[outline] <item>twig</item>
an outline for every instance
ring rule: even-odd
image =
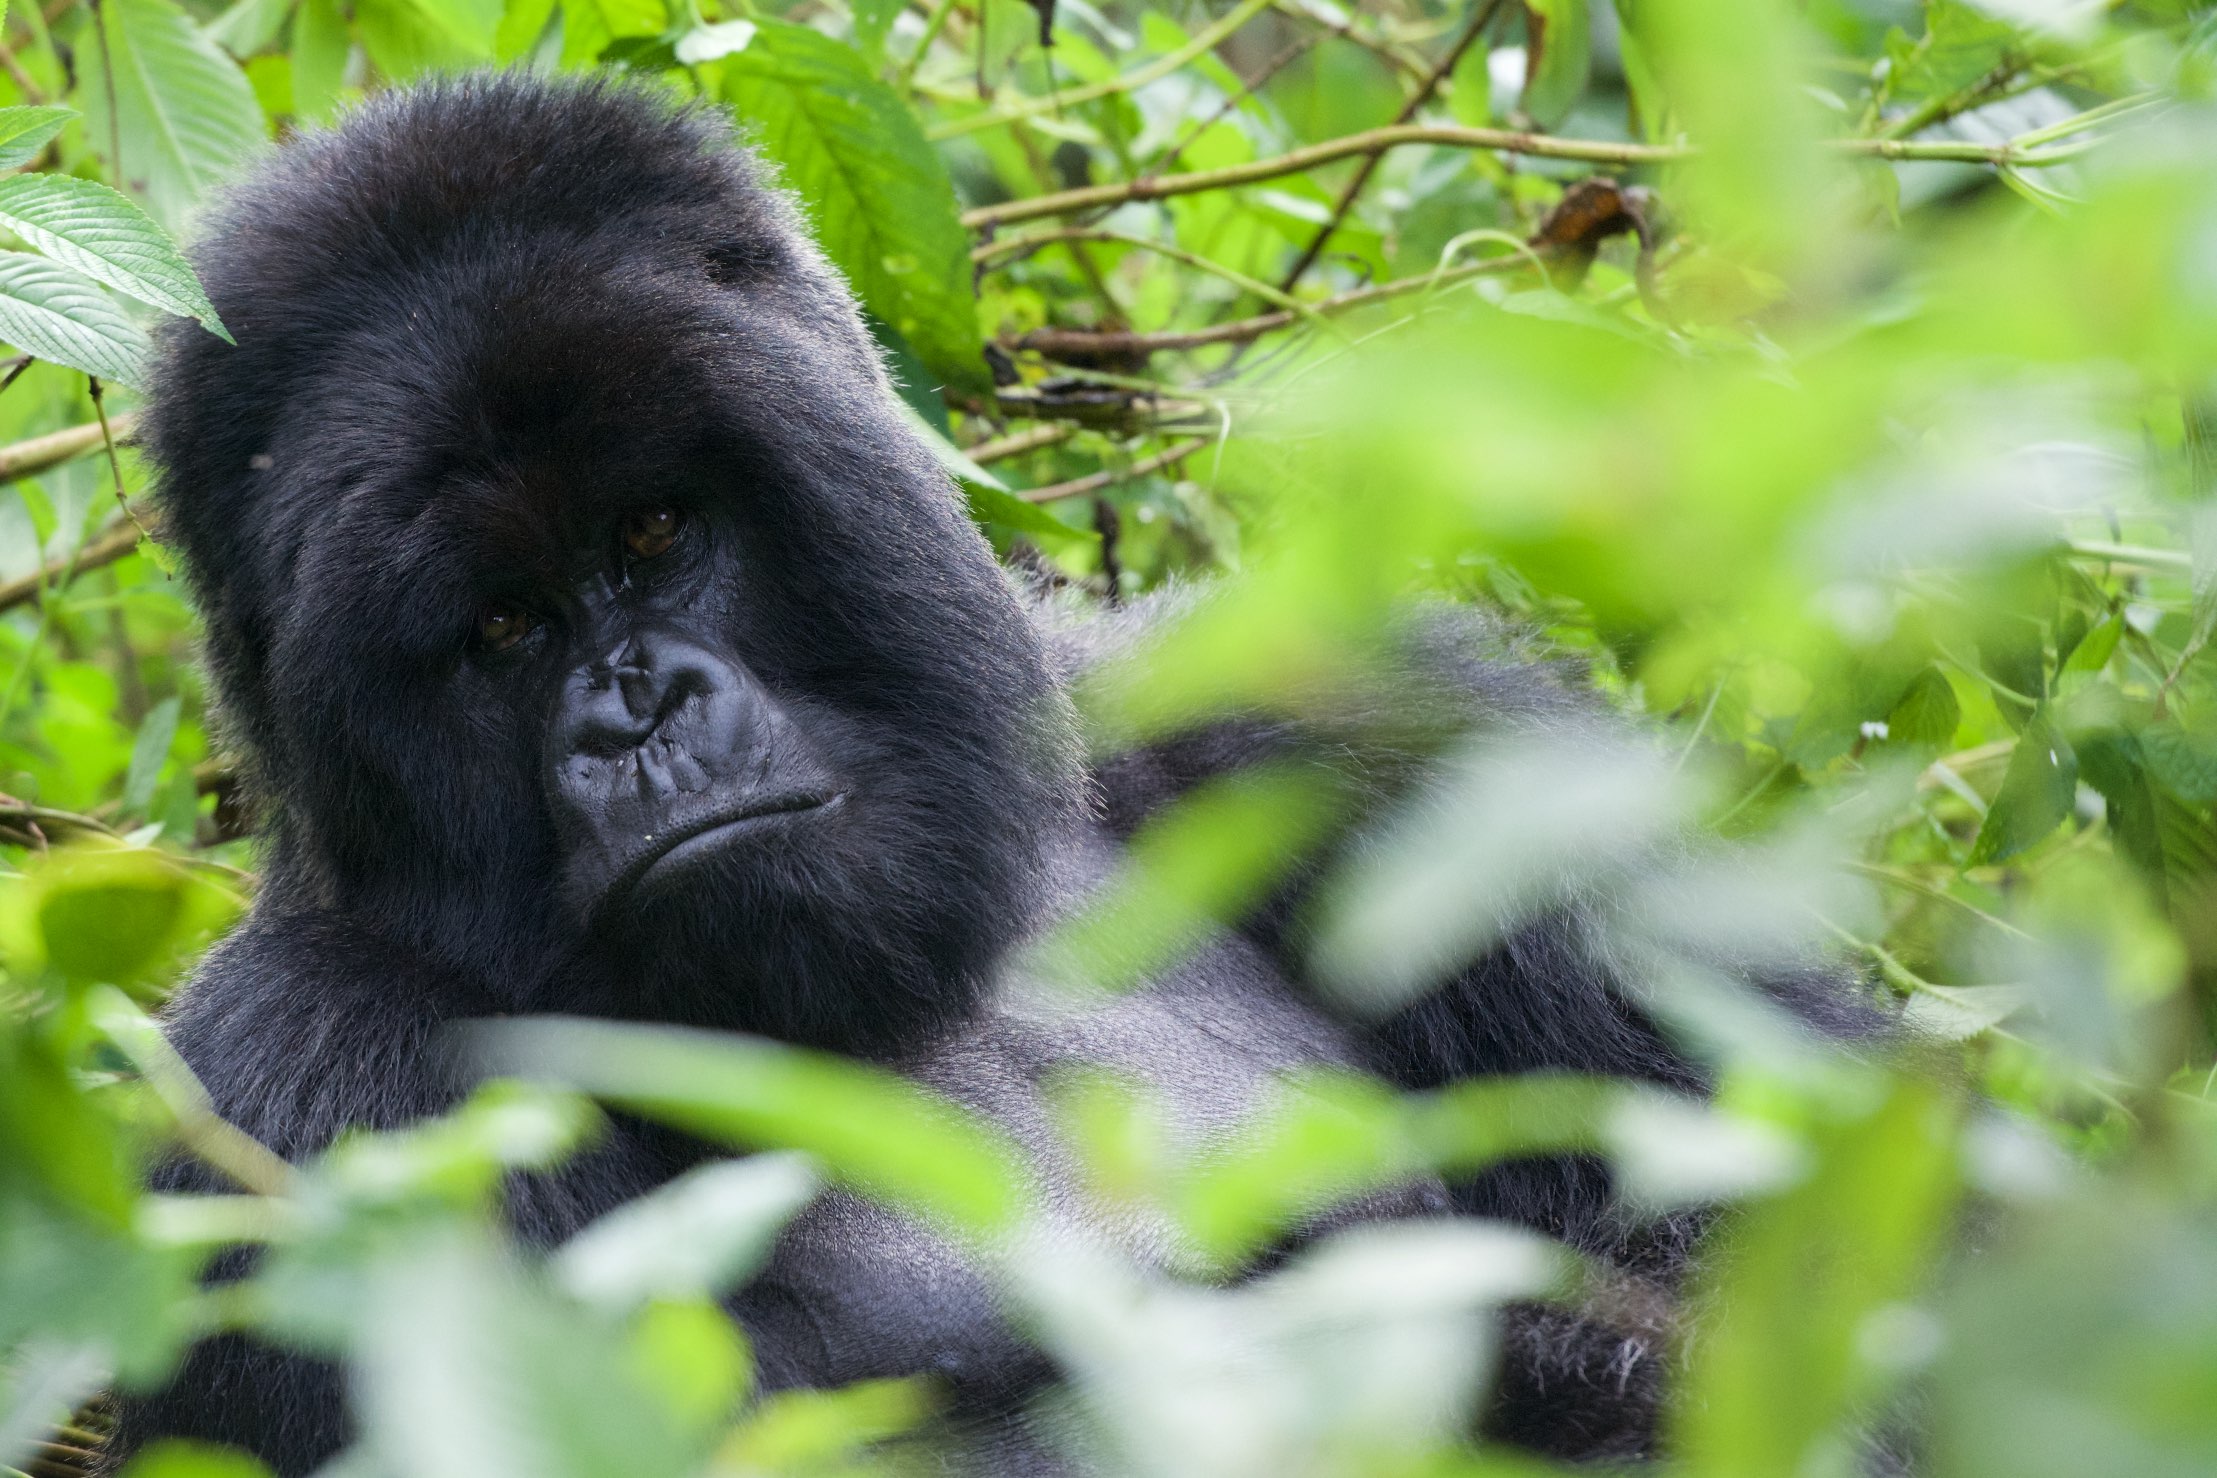
[[[2184,551],[2097,541],[2071,540],[2063,544],[2064,552],[2073,557],[2161,570],[2192,571],[2192,555]]]
[[[1392,125],[1408,124],[1431,99],[1468,50],[1493,22],[1506,0],[1491,0],[1478,8],[1448,51],[1421,77],[1392,120]],[[1333,235],[1337,232],[1384,157],[1382,151],[1366,155],[1336,198],[1325,222],[1318,228],[1292,266],[1279,279],[1280,292],[1290,292],[1322,254]]]
[[[1351,13],[1336,17],[1295,0],[1274,0],[1274,6],[1281,14],[1320,27],[1325,33],[1345,40],[1369,52],[1388,66],[1413,78],[1421,77],[1426,70],[1420,58],[1412,57],[1389,41],[1366,34],[1355,25],[1355,18]]]
[[[94,421],[52,432],[0,447],[0,482],[40,473],[84,455],[104,444],[101,422]],[[136,429],[137,412],[125,412],[110,418],[109,425],[115,440],[128,441]]]
[[[21,577],[0,584],[0,612],[41,598],[51,588],[58,591],[72,578],[118,561],[136,549],[142,537],[142,528],[137,522],[119,520],[83,544],[70,557],[52,561]]]
[[[1981,103],[1991,94],[2008,85],[2029,63],[2029,59],[2016,54],[2006,54],[1989,72],[1963,88],[1934,97],[1888,124],[1879,136],[1891,138],[1909,138],[1927,128],[1949,119]]]
[[[913,52],[897,69],[896,84],[904,89],[909,86],[930,48],[947,22],[955,7],[956,0],[938,0],[925,20],[921,36]]]
[[[1135,90],[1172,73],[1219,44],[1275,0],[1243,0],[1212,25],[1191,37],[1187,44],[1135,70],[1107,80],[1047,94],[1023,98],[976,114],[944,123],[927,130],[927,138],[938,141],[1021,120],[1041,112],[1059,112],[1081,104]]]
[[[1060,443],[1075,435],[1077,428],[1070,423],[1059,422],[1041,425],[1019,432],[979,442],[965,449],[965,454],[975,463],[983,465]]]
[[[113,494],[119,510],[143,539],[152,537],[129,503],[125,490],[113,429],[104,407],[104,390],[100,377],[88,375],[88,389],[113,479]]]
[[[1019,495],[1025,502],[1044,503],[1074,496],[1093,494],[1116,484],[1157,471],[1210,446],[1210,438],[1184,439],[1157,453],[1120,468],[1104,469],[1095,473],[1066,481],[1024,491]]]
[[[1338,160],[1412,144],[1479,149],[1509,154],[1624,166],[1667,163],[1690,158],[1696,151],[1687,143],[1655,144],[1567,138],[1533,132],[1435,124],[1400,124],[1361,132],[1245,164],[1084,187],[975,208],[962,215],[964,226],[978,230],[1039,218],[1246,185],[1298,173]],[[2013,140],[1993,145],[1951,140],[1911,141],[1880,138],[1844,138],[1827,141],[1826,147],[1836,153],[1901,161],[1961,162],[2027,168],[2061,163],[2081,155],[2085,147],[2028,148]]]
[[[1321,38],[1313,35],[1305,35],[1297,38],[1273,57],[1268,59],[1252,78],[1244,79],[1239,89],[1226,95],[1209,115],[1195,123],[1142,174],[1149,177],[1160,175],[1182,157],[1183,153],[1218,123],[1251,98],[1283,69],[1313,48]]]
[[[1034,330],[1001,342],[1006,349],[1032,351],[1051,357],[1104,358],[1199,348],[1216,344],[1245,342],[1303,321],[1305,316],[1279,311],[1187,331],[1151,332],[1080,330],[1046,328]],[[1522,255],[1490,259],[1445,271],[1357,289],[1306,305],[1312,314],[1329,317],[1393,298],[1452,285],[1483,275],[1490,275],[1530,265]]]
[[[49,103],[49,95],[25,70],[11,47],[0,38],[0,69],[4,69],[28,103],[42,105]]]
[[[1053,229],[1033,235],[990,242],[971,251],[972,261],[982,267],[1001,257],[1034,250],[1058,242],[1106,241],[1122,243],[1160,254],[1187,267],[1225,281],[1278,306],[1283,311],[1322,322],[1308,305],[1301,303],[1285,291],[1168,242],[1101,227],[1070,227]]]

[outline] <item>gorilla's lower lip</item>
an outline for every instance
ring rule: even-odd
[[[833,808],[843,800],[843,794],[832,792],[783,792],[751,798],[739,806],[717,811],[648,838],[648,845],[627,864],[607,895],[612,900],[632,891],[658,873],[675,871],[743,834],[773,827],[808,813]]]

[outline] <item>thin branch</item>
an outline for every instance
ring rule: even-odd
[[[963,214],[963,225],[976,231],[1029,220],[1251,184],[1304,172],[1340,159],[1371,154],[1408,144],[1425,144],[1628,167],[1673,162],[1691,157],[1696,150],[1685,144],[1654,144],[1566,138],[1534,132],[1435,124],[1401,124],[1365,131],[1245,164],[1091,186],[975,208]],[[1826,147],[1835,153],[1900,161],[1962,162],[2024,168],[2058,164],[2083,154],[2083,146],[2029,149],[2012,140],[1993,145],[1959,141],[1912,141],[1878,138],[1844,138],[1827,141]]]
[[[24,68],[11,47],[0,38],[0,69],[4,69],[28,103],[42,105],[49,102],[49,97],[43,88]]]
[[[1030,251],[1059,242],[1104,241],[1122,243],[1159,254],[1192,269],[1218,278],[1278,306],[1283,311],[1314,319],[1314,312],[1285,291],[1171,243],[1103,227],[1066,227],[1018,238],[1008,238],[982,245],[971,252],[971,260],[982,267],[1001,257]]]
[[[1048,94],[1027,97],[966,117],[942,123],[926,131],[928,139],[938,141],[1021,120],[1041,112],[1057,112],[1102,98],[1130,92],[1170,74],[1212,49],[1273,4],[1275,0],[1240,0],[1239,4],[1213,24],[1193,36],[1185,45],[1119,77]]]
[[[904,89],[910,86],[926,55],[955,8],[956,0],[937,0],[926,19],[918,43],[909,57],[899,65],[896,78],[896,84]]]
[[[2181,550],[2098,541],[2070,540],[2063,545],[2063,551],[2072,557],[2108,563],[2129,565],[2155,570],[2172,570],[2182,573],[2191,572],[2193,560],[2190,554]]]
[[[1436,93],[1472,45],[1479,39],[1503,8],[1505,0],[1490,0],[1477,8],[1456,41],[1422,77],[1394,115],[1392,125],[1409,124]],[[1318,259],[1342,224],[1383,159],[1383,150],[1367,154],[1337,196],[1325,222],[1319,228],[1278,283],[1281,292],[1290,292]]]
[[[1057,444],[1073,436],[1078,428],[1070,423],[1058,422],[1036,426],[1023,431],[982,441],[964,449],[966,455],[975,463],[984,465]]]
[[[1446,125],[1402,124],[1370,130],[1239,165],[1085,187],[981,207],[963,214],[964,225],[976,229],[1142,201],[1239,186],[1299,173],[1339,160],[1378,152],[1405,144],[1433,144],[1622,165],[1668,162],[1686,157],[1690,151],[1681,146],[1575,140],[1527,132]]]
[[[1346,40],[1370,53],[1388,66],[1413,78],[1421,78],[1426,70],[1420,58],[1412,56],[1392,42],[1367,34],[1356,26],[1354,16],[1345,12],[1335,18],[1321,7],[1313,8],[1299,0],[1274,0],[1274,7],[1283,15],[1321,28],[1326,34]]]
[[[1021,492],[1019,496],[1027,502],[1044,503],[1074,496],[1089,495],[1119,483],[1155,472],[1208,447],[1212,443],[1209,437],[1183,439],[1160,452],[1120,468],[1106,469],[1081,477]]]
[[[1953,92],[1935,96],[1887,125],[1879,136],[1905,139],[1982,104],[1991,96],[2007,86],[2030,62],[2029,58],[2015,54],[2006,54],[1991,70],[1971,83]]]
[[[92,837],[123,844],[126,834],[98,816],[43,807],[0,794],[0,843],[38,849],[71,837]],[[209,858],[165,850],[164,856],[180,865],[217,876],[245,890],[255,887],[258,881],[253,873]],[[195,768],[195,779],[201,794],[230,781],[228,771],[216,772],[213,784],[202,784],[203,772],[214,771],[220,762],[211,760]]]
[[[38,474],[87,454],[103,444],[102,425],[96,420],[0,447],[0,482]],[[109,426],[116,441],[128,441],[136,428],[137,412],[124,412],[109,419]]]
[[[120,513],[137,531],[142,538],[152,538],[150,533],[130,505],[126,494],[113,426],[104,408],[104,387],[99,377],[88,375],[87,380],[90,398],[94,408],[103,446],[113,479],[113,494]]]
[[[1182,157],[1183,153],[1212,128],[1239,108],[1241,104],[1250,100],[1283,69],[1315,47],[1321,38],[1314,35],[1299,36],[1275,56],[1268,59],[1252,78],[1245,79],[1239,89],[1226,95],[1209,115],[1190,126],[1183,136],[1171,145],[1143,174],[1151,177],[1164,173]]]
[[[74,577],[116,562],[135,551],[142,537],[141,528],[135,521],[118,519],[85,543],[71,556],[53,561],[26,575],[0,584],[0,613],[40,598],[51,588],[57,592]]]
[[[1000,341],[1006,349],[1035,351],[1051,358],[1062,356],[1101,358],[1193,349],[1216,344],[1245,342],[1303,321],[1302,315],[1278,311],[1192,330],[1163,332],[1097,331],[1042,328]],[[1307,305],[1310,312],[1327,318],[1382,301],[1531,265],[1523,256],[1503,256],[1435,273],[1357,289]]]

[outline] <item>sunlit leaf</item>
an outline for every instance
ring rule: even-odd
[[[805,204],[825,252],[852,282],[865,306],[909,342],[932,370],[952,384],[975,389],[985,380],[965,237],[945,167],[900,96],[879,81],[855,50],[804,26],[764,19],[740,47],[722,56],[724,95]]]
[[[15,169],[32,162],[52,139],[76,114],[73,109],[44,105],[0,107],[0,169]]]
[[[94,285],[76,273],[42,259],[17,252],[0,252],[0,339],[38,357],[131,387],[140,385],[148,348],[146,338]]]
[[[49,256],[109,286],[173,314],[196,319],[226,342],[230,339],[190,267],[167,234],[127,198],[99,183],[63,175],[42,174],[0,179],[0,223]]]
[[[252,161],[265,144],[264,119],[243,71],[171,0],[105,0],[99,12],[109,60],[85,69],[86,115],[101,122],[91,135],[102,149],[120,149],[120,159],[110,160],[119,184],[144,199],[155,218],[175,233],[213,188]],[[115,87],[112,103],[105,94],[110,73]]]

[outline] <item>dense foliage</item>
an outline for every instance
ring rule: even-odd
[[[1849,1472],[1860,1426],[1907,1398],[1936,1473],[1978,1478],[2217,1472],[2217,523],[2217,12],[2185,0],[1393,1],[1255,0],[1169,7],[1016,0],[243,0],[221,12],[158,0],[14,0],[0,67],[0,339],[18,348],[0,402],[0,791],[0,1471],[76,1472],[107,1384],[156,1378],[193,1332],[234,1325],[349,1358],[370,1440],[344,1472],[478,1478],[871,1471],[872,1443],[929,1410],[930,1388],[893,1383],[747,1404],[745,1345],[715,1305],[821,1179],[851,1183],[956,1229],[1075,1380],[1068,1400],[1134,1473],[1528,1472],[1461,1436],[1482,1387],[1490,1306],[1575,1282],[1575,1268],[1527,1236],[1475,1225],[1341,1239],[1243,1286],[1208,1281],[1309,1209],[1395,1174],[1571,1144],[1604,1152],[1645,1205],[1729,1199],[1671,1420],[1683,1470],[1708,1478]],[[1403,1098],[1357,1082],[1311,1084],[1231,1143],[1181,1146],[1130,1084],[1073,1081],[1069,1133],[1106,1194],[1165,1206],[1193,1239],[1191,1285],[1028,1250],[1024,1184],[995,1136],[865,1068],[776,1048],[549,1027],[514,1039],[519,1069],[449,1120],[288,1168],[208,1114],[147,1014],[254,888],[245,814],[192,661],[193,624],[128,443],[147,322],[166,312],[223,332],[175,248],[200,200],[274,138],[425,70],[491,63],[634,69],[735,112],[800,196],[998,549],[1082,599],[1124,601],[1176,575],[1221,577],[1220,597],[1082,695],[1104,737],[1361,685],[1391,609],[1418,591],[1501,605],[1638,717],[1619,749],[1478,749],[1332,888],[1317,947],[1413,978],[1569,891],[1607,890],[1658,1015],[1718,1067],[1713,1107],[1599,1083],[1510,1081]],[[1112,988],[1261,891],[1333,799],[1277,772],[1211,789],[1142,836],[1131,872],[1040,956],[1076,989]],[[774,1151],[676,1184],[540,1261],[503,1247],[491,1211],[505,1172],[550,1161],[593,1132],[596,1098]],[[1901,1002],[1922,1046],[1900,1058],[1818,1053],[1701,963],[1807,926]],[[174,1142],[231,1175],[236,1196],[146,1197],[136,1170]],[[177,1449],[142,1459],[133,1478],[238,1478],[236,1458]],[[252,1281],[199,1291],[210,1251],[245,1241],[272,1249]]]

